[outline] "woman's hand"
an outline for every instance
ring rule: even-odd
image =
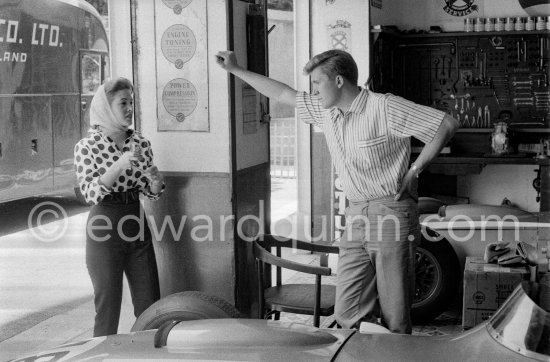
[[[148,169],[144,171],[145,175],[149,178],[150,182],[149,187],[151,192],[155,194],[159,193],[162,189],[162,187],[164,183],[164,179],[162,175],[156,166],[153,165],[153,166]]]
[[[134,163],[138,162],[138,157],[140,156],[139,151],[127,151],[122,154],[122,155],[115,163],[119,170],[119,172],[123,172],[122,171],[132,167]]]

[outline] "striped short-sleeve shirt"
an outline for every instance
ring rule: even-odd
[[[339,176],[344,192],[348,199],[355,201],[362,201],[396,195],[400,188],[400,183],[408,168],[411,150],[410,137],[414,137],[427,144],[433,139],[444,117],[444,112],[429,107],[423,106],[391,94],[380,94],[361,89],[360,93],[353,102],[349,110],[344,113],[339,108],[324,109],[316,96],[303,92],[297,92],[296,105],[299,117],[305,122],[319,126],[324,133],[336,172]]]

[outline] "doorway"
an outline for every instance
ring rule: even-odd
[[[270,163],[271,185],[271,233],[287,237],[297,237],[296,223],[298,206],[297,189],[297,150],[295,109],[270,99],[269,112],[271,116],[270,125]],[[294,51],[295,47],[294,7],[293,0],[269,0],[267,12],[268,24],[268,54],[269,76],[286,84],[294,85],[296,76],[294,71],[295,67]]]

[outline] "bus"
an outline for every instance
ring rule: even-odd
[[[33,196],[56,193],[73,188],[80,200],[73,163],[73,149],[76,142],[86,134],[89,126],[89,106],[94,93],[109,75],[109,50],[107,32],[100,16],[93,6],[83,0],[1,0],[0,5],[0,203]]]

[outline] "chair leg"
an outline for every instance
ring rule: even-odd
[[[280,312],[273,310],[269,310],[271,311],[266,311],[266,313],[264,315],[264,319],[267,320],[274,316],[274,320],[278,320],[279,318]]]

